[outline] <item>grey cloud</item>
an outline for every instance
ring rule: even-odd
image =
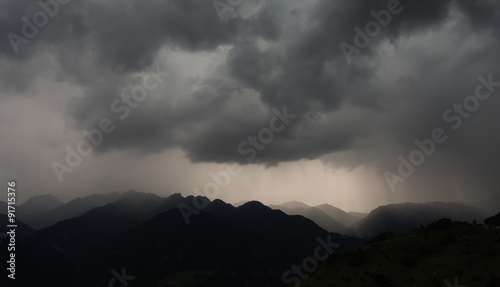
[[[164,25],[167,30],[166,43],[191,51],[214,49],[218,45],[229,43],[233,44],[225,63],[221,64],[221,76],[231,77],[244,88],[253,90],[260,94],[260,99],[270,107],[286,107],[300,116],[289,129],[277,135],[273,144],[260,153],[257,162],[270,163],[316,157],[329,153],[353,148],[353,142],[367,131],[356,124],[356,130],[348,123],[332,123],[328,130],[319,130],[312,141],[304,141],[302,134],[309,124],[307,114],[312,111],[334,113],[340,109],[343,103],[350,103],[381,114],[380,102],[383,95],[366,85],[374,76],[376,68],[365,63],[362,58],[351,66],[346,63],[338,46],[341,41],[352,39],[354,35],[353,26],[362,26],[373,19],[369,11],[384,9],[388,1],[336,2],[321,2],[309,11],[312,20],[319,24],[301,32],[301,37],[287,41],[282,41],[286,36],[276,24],[280,20],[271,20],[273,15],[282,13],[284,5],[279,2],[271,2],[254,17],[246,20],[236,19],[230,23],[222,24],[211,15],[199,18],[191,16],[213,8],[188,2],[175,3],[179,14],[164,21],[177,24]],[[166,106],[136,111],[123,127],[111,135],[100,149],[104,151],[114,148],[137,148],[146,152],[150,149],[156,151],[178,145],[184,148],[192,160],[221,162],[235,160],[244,163],[244,158],[235,151],[239,143],[265,126],[265,121],[248,118],[243,114],[239,117],[232,115],[230,119],[217,109],[225,109],[224,103],[235,97],[235,88],[232,83],[217,82],[210,78],[204,80],[204,85],[211,87],[199,90],[191,96],[199,101],[196,109],[178,116]],[[103,45],[102,55],[115,68],[120,64],[137,68],[151,62],[139,60],[140,55],[153,55],[151,47],[160,47],[163,43],[153,44],[162,37],[155,37],[156,33],[162,33],[161,28],[149,26],[153,21],[142,23],[118,23],[97,33],[97,42]],[[394,15],[386,36],[394,42],[399,36],[407,35],[435,27],[448,19],[451,1],[422,1],[414,2],[402,1],[405,10],[399,15]],[[101,94],[98,88],[93,88],[80,106],[80,113],[74,113],[82,121],[83,117],[96,118],[95,111],[119,95],[111,91]],[[115,46],[127,43],[128,36],[147,29],[147,38],[138,37],[139,43],[125,48],[123,55],[115,52],[122,50]],[[132,3],[128,9],[142,16],[151,6],[137,7]],[[275,47],[263,50],[256,41],[260,37]],[[149,19],[161,19],[166,15],[154,11],[161,10],[156,7],[149,15]],[[214,26],[204,25],[202,33],[199,21],[208,17]],[[427,69],[439,62],[431,58],[422,68]],[[369,49],[374,51],[383,38],[374,41]],[[222,37],[221,31],[233,31],[232,37]],[[191,135],[179,139],[179,130]],[[242,123],[240,129],[234,127],[231,122]],[[397,120],[401,127],[406,129],[405,121]],[[423,131],[428,125],[416,127]],[[143,49],[140,45],[146,45],[149,49]],[[129,52],[135,56],[128,58]],[[362,51],[370,55],[371,51]]]
[[[13,69],[12,77],[19,80],[2,80],[2,86],[19,90],[32,82],[35,74],[50,70],[59,74],[56,79],[82,87],[83,98],[73,97],[67,111],[77,123],[76,130],[95,128],[100,118],[111,117],[117,127],[96,150],[99,154],[117,150],[138,150],[145,154],[180,146],[193,162],[219,162],[236,161],[245,165],[247,159],[236,151],[239,144],[269,124],[272,108],[286,107],[298,117],[261,152],[253,163],[272,165],[282,162],[342,155],[342,166],[371,165],[381,172],[396,167],[398,154],[411,152],[414,138],[427,136],[432,129],[443,125],[442,112],[472,92],[477,84],[476,75],[493,73],[499,80],[498,33],[499,5],[494,1],[435,1],[431,0],[401,1],[403,12],[393,16],[391,22],[351,64],[347,63],[338,45],[344,41],[352,44],[355,26],[362,27],[373,18],[369,11],[384,9],[389,1],[319,1],[305,4],[300,1],[266,1],[256,14],[246,19],[237,18],[222,24],[210,1],[95,1],[81,2],[74,0],[65,8],[16,56],[5,37],[0,42],[0,59]],[[487,107],[499,102],[492,99],[440,150],[444,153],[430,162],[421,174],[431,175],[439,168],[453,168],[459,175],[478,181],[498,172],[500,167],[492,158],[498,158],[497,116]],[[162,50],[168,56],[180,51],[190,54],[212,53],[226,47],[229,51],[210,73],[199,79],[200,88],[176,102],[171,98],[185,91],[175,85],[186,84],[172,67],[165,67],[173,75],[125,120],[121,122],[110,109],[110,104],[129,88],[141,81],[136,74],[158,61]],[[34,8],[24,2],[2,1],[2,5],[8,13],[0,14],[0,33],[20,29],[20,18]],[[462,16],[469,22],[460,22],[431,49],[400,47],[401,43],[435,38],[426,34],[439,31]],[[39,57],[42,53],[56,55],[57,67],[37,67],[27,76],[21,74],[19,64]],[[397,54],[406,53],[399,63],[393,63],[390,70],[382,70],[391,59],[383,58],[387,44]],[[318,122],[309,116],[311,112],[322,114]],[[454,41],[455,47],[444,52],[441,47],[452,47],[448,41]],[[473,44],[466,41],[471,35],[479,39]],[[498,184],[497,180],[489,179],[487,187]],[[491,31],[493,37],[478,32]],[[3,67],[1,75],[10,75]]]

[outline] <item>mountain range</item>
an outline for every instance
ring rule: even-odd
[[[137,192],[132,190],[124,193],[97,194],[63,203],[51,195],[34,197],[18,207],[17,269],[20,286],[106,286],[119,273],[124,272],[134,278],[127,286],[283,286],[281,275],[289,268],[312,256],[317,248],[326,242],[335,243],[337,252],[352,250],[363,245],[367,241],[387,232],[407,233],[443,218],[471,222],[481,222],[491,214],[478,208],[458,203],[435,202],[418,204],[414,203],[393,204],[379,207],[367,214],[349,213],[328,204],[313,206],[294,201],[268,207],[257,201],[243,203],[237,207],[220,200],[174,194],[166,198],[154,194]],[[189,207],[193,212],[189,217],[189,225],[179,206]],[[0,256],[7,256],[7,242],[3,240],[0,244]],[[206,202],[202,210],[196,202]],[[1,229],[0,236],[5,237],[6,230]],[[3,215],[0,219],[6,222],[7,216]]]
[[[366,215],[359,213],[352,214],[330,205],[326,204],[312,207],[303,203],[291,201],[278,205],[270,205],[271,208],[278,209],[290,215],[301,215],[312,220],[317,224],[326,230],[352,236],[365,237],[371,237],[383,232],[388,231],[403,233],[411,232],[415,228],[432,222],[441,218],[450,218],[454,220],[469,222],[483,222],[483,220],[492,214],[479,208],[465,205],[461,203],[446,203],[442,202],[420,203],[408,203],[392,204],[378,207]]]
[[[92,209],[77,217],[62,220],[51,226],[38,231],[19,243],[22,251],[16,255],[19,262],[18,275],[23,286],[61,286],[62,282],[67,286],[107,286],[106,280],[114,269],[118,270],[124,266],[133,274],[141,274],[131,286],[152,286],[162,281],[170,282],[186,272],[196,271],[206,286],[233,284],[243,286],[276,286],[280,284],[279,274],[282,270],[308,256],[318,243],[317,239],[332,240],[341,244],[340,250],[345,250],[361,245],[364,240],[327,232],[310,220],[301,216],[290,216],[280,211],[269,208],[259,202],[249,202],[237,208],[220,200],[210,202],[206,198],[195,198],[208,201],[209,205],[198,214],[192,216],[188,225],[177,207],[181,203],[194,209],[193,196],[184,198],[178,194],[159,200],[153,206],[152,201],[157,199],[155,195],[129,192],[117,197],[117,201]],[[6,246],[2,246],[1,255],[5,256]]]

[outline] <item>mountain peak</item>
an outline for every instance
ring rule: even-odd
[[[241,206],[239,207],[247,208],[252,207],[256,207],[260,208],[264,207],[269,208],[262,203],[258,201],[250,201],[248,202],[247,202]]]
[[[312,207],[304,203],[293,200],[294,201],[289,201],[282,204],[280,205],[282,206],[293,209],[294,208],[308,208]]]
[[[40,195],[36,195],[30,198],[22,204],[20,205],[30,204],[34,204],[32,203],[38,204],[41,202],[52,203],[56,204],[61,205],[64,203],[58,199],[58,198],[51,194],[42,194]]]
[[[57,198],[51,194],[44,194],[42,195],[35,195],[19,206],[20,213],[23,215],[33,214],[37,214],[49,211],[54,209],[64,204],[64,203]]]
[[[265,214],[269,211],[271,211],[273,210],[269,207],[258,201],[250,201],[236,208],[241,212],[245,213],[252,212],[257,212],[260,214]]]

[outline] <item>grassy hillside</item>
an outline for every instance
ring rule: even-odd
[[[355,286],[416,286],[420,287],[429,286],[449,286],[443,281],[448,279],[450,286],[454,286],[454,277],[458,278],[458,286],[479,286],[500,287],[500,229],[488,229],[482,226],[463,223],[451,223],[451,221],[442,220],[422,228],[410,234],[384,234],[380,235],[360,248],[343,253],[335,254],[319,266],[318,270],[305,280],[301,280],[300,286],[340,286],[344,287]]]

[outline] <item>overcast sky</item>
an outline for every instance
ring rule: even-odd
[[[255,198],[269,205],[296,199],[311,204],[329,203],[349,211],[367,211],[381,204],[409,201],[479,201],[499,191],[500,181],[500,112],[500,78],[500,2],[493,0],[407,0],[321,1],[289,0],[253,0],[212,2],[208,0],[70,0],[49,1],[45,6],[31,0],[0,0],[0,183],[15,178],[18,182],[18,200],[23,201],[36,194],[53,193],[63,201],[89,194],[132,189],[166,195],[178,192],[186,196],[214,181],[209,175],[226,169],[227,163],[236,162],[243,168],[216,197],[232,203]],[[400,155],[408,161],[411,151],[418,149],[414,141],[432,137],[433,131],[445,139],[409,176],[388,180],[387,175],[399,176]],[[84,138],[82,130],[100,129],[100,123],[105,126],[102,141],[73,168],[66,163],[67,147],[75,151]],[[268,142],[252,156],[248,137],[260,134]],[[271,121],[283,130],[269,134]],[[272,119],[285,110],[290,119]],[[370,36],[359,36],[369,22]],[[376,12],[385,27],[374,24]]]

